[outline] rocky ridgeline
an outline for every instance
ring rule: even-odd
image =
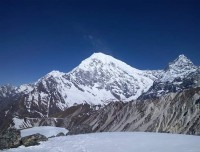
[[[1,133],[0,138],[0,149],[13,148],[17,147],[21,145],[21,134],[19,130],[12,128],[7,130],[6,130]]]
[[[10,128],[1,132],[0,137],[0,150],[14,148],[16,148],[23,145],[24,146],[26,147],[38,145],[43,141],[47,141],[48,139],[49,138],[59,137],[61,136],[72,135],[81,134],[90,133],[92,132],[92,128],[88,125],[79,125],[79,126],[71,128],[67,134],[65,134],[62,132],[59,133],[55,136],[47,137],[43,135],[38,133],[30,135],[23,137],[21,137],[21,133],[20,130],[14,128]]]
[[[153,132],[157,132],[176,133],[185,134],[200,135],[200,88],[193,88],[180,92],[167,94],[157,99],[137,100],[124,103],[125,102],[113,102],[95,111],[89,104],[83,104],[74,106],[69,108],[64,111],[53,116],[56,118],[40,118],[36,119],[26,118],[32,126],[36,126],[39,124],[52,126],[52,125],[64,127],[70,130],[69,134],[76,134],[94,132],[132,131]]]
[[[171,93],[164,96],[158,99],[150,100],[150,99],[142,101],[138,100],[126,103],[120,102],[113,102],[102,108],[96,111],[90,110],[85,111],[82,109],[87,109],[87,106],[82,106],[74,110],[73,114],[67,114],[67,109],[61,116],[61,113],[59,117],[63,117],[69,121],[64,121],[65,127],[70,128],[75,127],[81,124],[87,124],[91,126],[93,132],[110,131],[138,131],[161,132],[179,133],[186,134],[193,134],[200,135],[200,100],[200,88],[195,88],[176,93]]]

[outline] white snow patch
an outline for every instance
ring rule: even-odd
[[[13,121],[15,125],[13,126],[17,129],[21,129],[20,128],[23,124],[24,123],[24,119],[20,119],[15,117],[14,119],[13,117]]]
[[[18,93],[19,92],[22,92],[27,93],[31,92],[34,88],[30,85],[28,84],[24,84],[20,86],[17,88]]]
[[[68,131],[68,130],[64,128],[59,127],[45,126],[41,126],[39,127],[35,127],[22,130],[21,131],[21,136],[23,137],[38,133],[39,133],[47,137],[56,136],[58,133],[63,132],[65,135]]]
[[[22,146],[18,148],[6,150],[4,151],[8,152],[40,152],[38,151],[47,152],[199,152],[200,148],[200,136],[180,135],[170,134],[152,133],[130,132],[124,132],[118,133],[100,133],[80,135],[68,136],[59,137],[50,139],[46,142],[42,142],[39,146],[26,147]]]

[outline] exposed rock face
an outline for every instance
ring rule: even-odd
[[[0,111],[4,111],[2,110],[10,106],[15,102],[19,99],[17,98],[21,95],[16,91],[16,87],[15,87],[11,85],[3,85],[5,86],[1,86],[0,89]],[[7,112],[3,114],[4,116]]]
[[[37,134],[35,134],[28,136],[22,138],[21,140],[22,144],[26,147],[30,146],[39,145],[40,143],[38,142],[42,141],[46,141],[49,139],[43,135],[39,134],[38,132]]]
[[[66,135],[62,132],[61,132],[57,134],[56,137],[64,136]]]
[[[68,135],[74,135],[81,134],[92,133],[92,127],[86,124],[80,124],[82,125],[75,126],[71,128],[67,134]]]
[[[125,102],[112,102],[107,105],[103,107],[93,107],[88,104],[83,104],[71,107],[53,116],[57,118],[49,118],[35,119],[27,118],[26,122],[28,122],[34,126],[47,124],[43,122],[52,122],[48,125],[52,125],[66,127],[70,131],[69,134],[75,134],[92,132],[113,131],[138,131],[161,132],[178,133],[200,135],[200,88],[194,88],[188,90],[182,91],[178,93],[170,93],[163,96],[157,99],[139,100],[123,103]]]
[[[82,117],[88,112],[84,111],[80,112],[77,108],[72,108],[75,110],[70,112],[75,114],[76,112],[77,116],[70,115],[67,109],[61,116],[68,119],[70,122],[64,124],[68,128],[73,128],[76,134],[76,127],[83,124],[87,124],[92,127],[92,132],[113,131],[138,131],[161,132],[180,133],[185,134],[189,134],[200,135],[200,88],[193,88],[195,89],[186,90],[179,93],[171,93],[164,96],[158,99],[152,100],[148,100],[140,101],[138,100],[126,103],[120,102],[113,102],[102,108],[96,111],[91,112],[87,117]]]
[[[200,69],[197,70],[187,75],[187,77],[180,77],[176,78],[172,81],[158,81],[160,80],[155,81],[148,91],[142,94],[138,99],[142,100],[149,99],[154,99],[162,96],[168,93],[172,93],[179,92],[183,90],[191,88],[200,87]]]
[[[200,106],[199,102],[200,98],[200,88],[195,89],[191,89],[180,93],[174,93],[168,94],[160,98],[155,100],[135,101],[127,103],[113,103],[109,105],[105,109],[101,110],[94,120],[90,119],[88,123],[93,126],[93,130],[98,131],[140,131],[161,132],[180,133],[187,134],[191,134],[200,135]]]
[[[0,134],[0,150],[5,149],[14,148],[20,146],[20,143],[21,135],[19,130],[13,128],[9,128],[11,129],[5,130]]]

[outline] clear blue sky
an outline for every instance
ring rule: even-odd
[[[14,85],[18,85],[35,81],[49,72],[53,70],[58,70],[63,72],[67,72],[74,68],[84,59],[88,57],[94,52],[102,52],[113,56],[136,68],[143,69],[162,69],[166,67],[169,61],[173,60],[180,54],[184,54],[196,64],[200,66],[200,1],[196,0],[145,0],[120,1],[98,0],[38,0],[0,0],[0,85],[9,83]]]

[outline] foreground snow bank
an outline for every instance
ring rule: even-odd
[[[23,137],[34,134],[39,133],[47,137],[56,136],[58,133],[63,132],[65,135],[68,131],[68,130],[64,128],[59,127],[45,126],[41,126],[39,127],[35,127],[21,130],[21,136]]]
[[[53,138],[49,139],[49,141],[41,143],[42,144],[38,146],[28,147],[26,148],[21,146],[21,147],[14,149],[6,150],[6,152],[199,152],[200,148],[200,136],[178,135],[167,134],[153,133],[135,133],[131,132],[131,133],[125,132],[127,133],[122,133],[98,133],[81,135],[67,136]]]

